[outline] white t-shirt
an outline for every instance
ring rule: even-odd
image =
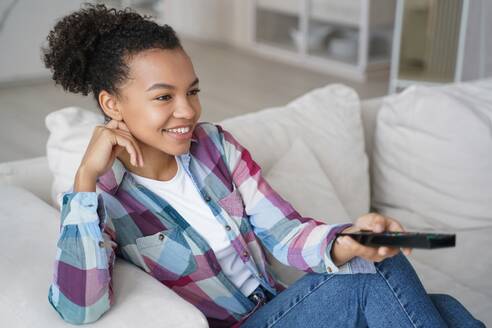
[[[214,252],[225,275],[242,291],[245,296],[249,296],[254,289],[260,284],[254,277],[235,251],[230,241],[227,236],[225,228],[217,220],[193,183],[191,179],[182,168],[180,161],[176,158],[178,168],[177,173],[171,180],[163,181],[151,179],[137,175],[131,172],[130,173],[138,183],[144,186],[164,199],[207,241]]]

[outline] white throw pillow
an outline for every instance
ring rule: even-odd
[[[95,126],[104,123],[104,115],[78,107],[67,107],[62,109],[52,112],[46,116],[45,121],[46,126],[50,133],[47,143],[47,156],[49,167],[53,175],[53,182],[51,190],[52,201],[52,205],[59,209],[59,202],[58,198],[61,193],[68,190],[73,184],[76,172],[87,147]]]
[[[275,190],[286,200],[304,217],[309,217],[330,224],[352,222],[339,199],[329,179],[323,171],[318,161],[312,152],[302,139],[298,138],[294,142],[288,152],[279,159],[272,169],[267,172],[264,177],[274,190]],[[267,251],[267,256],[272,264],[271,267],[281,282],[286,285],[290,285],[306,273],[297,269],[285,265],[278,261]]]
[[[385,99],[378,118],[375,136],[373,159],[373,197],[372,204],[378,212],[398,219],[408,229],[447,230],[492,227],[492,79],[437,87],[414,86],[407,89],[402,93]]]
[[[270,108],[223,120],[220,124],[223,128],[231,132],[243,146],[249,150],[253,158],[261,167],[264,172],[268,172],[282,155],[288,151],[294,140],[300,137],[308,145],[318,160],[323,171],[332,183],[334,188],[349,216],[353,220],[362,215],[368,213],[370,200],[369,185],[368,159],[365,152],[364,137],[360,109],[360,103],[357,93],[352,89],[342,84],[332,84],[311,91],[282,107]]]

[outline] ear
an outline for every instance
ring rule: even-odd
[[[111,94],[105,90],[101,90],[99,94],[98,99],[100,106],[105,114],[109,117],[115,120],[120,121],[122,120],[122,116],[116,96]]]

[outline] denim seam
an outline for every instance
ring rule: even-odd
[[[326,279],[321,282],[313,288],[310,292],[300,299],[299,300],[299,301],[289,308],[279,317],[270,325],[266,327],[268,328],[272,327],[278,323],[280,319],[287,315],[290,311],[316,290],[322,285],[335,276],[332,274]]]
[[[364,309],[362,305],[363,301],[365,307],[365,296],[364,298],[365,292],[365,286],[362,286],[361,284],[362,280],[362,276],[358,281],[359,285],[359,294],[360,292],[359,298],[360,296],[359,308],[360,312],[364,314]],[[366,317],[365,320],[367,321]]]
[[[396,294],[395,290],[394,290],[389,282],[379,269],[375,265],[376,269],[376,270],[386,283],[390,289],[400,305],[413,327],[418,328],[414,322],[412,320],[409,314],[406,310],[405,308]]]

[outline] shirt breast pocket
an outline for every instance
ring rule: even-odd
[[[137,248],[154,277],[161,281],[166,280],[175,280],[188,275],[196,271],[197,267],[197,263],[193,253],[190,247],[179,228],[172,228],[147,236],[141,237],[136,239],[136,244]]]
[[[245,211],[244,209],[244,205],[242,197],[239,191],[235,186],[234,190],[226,196],[220,199],[218,202],[222,208],[224,208],[227,213],[232,216],[239,217],[239,218],[243,217]]]

